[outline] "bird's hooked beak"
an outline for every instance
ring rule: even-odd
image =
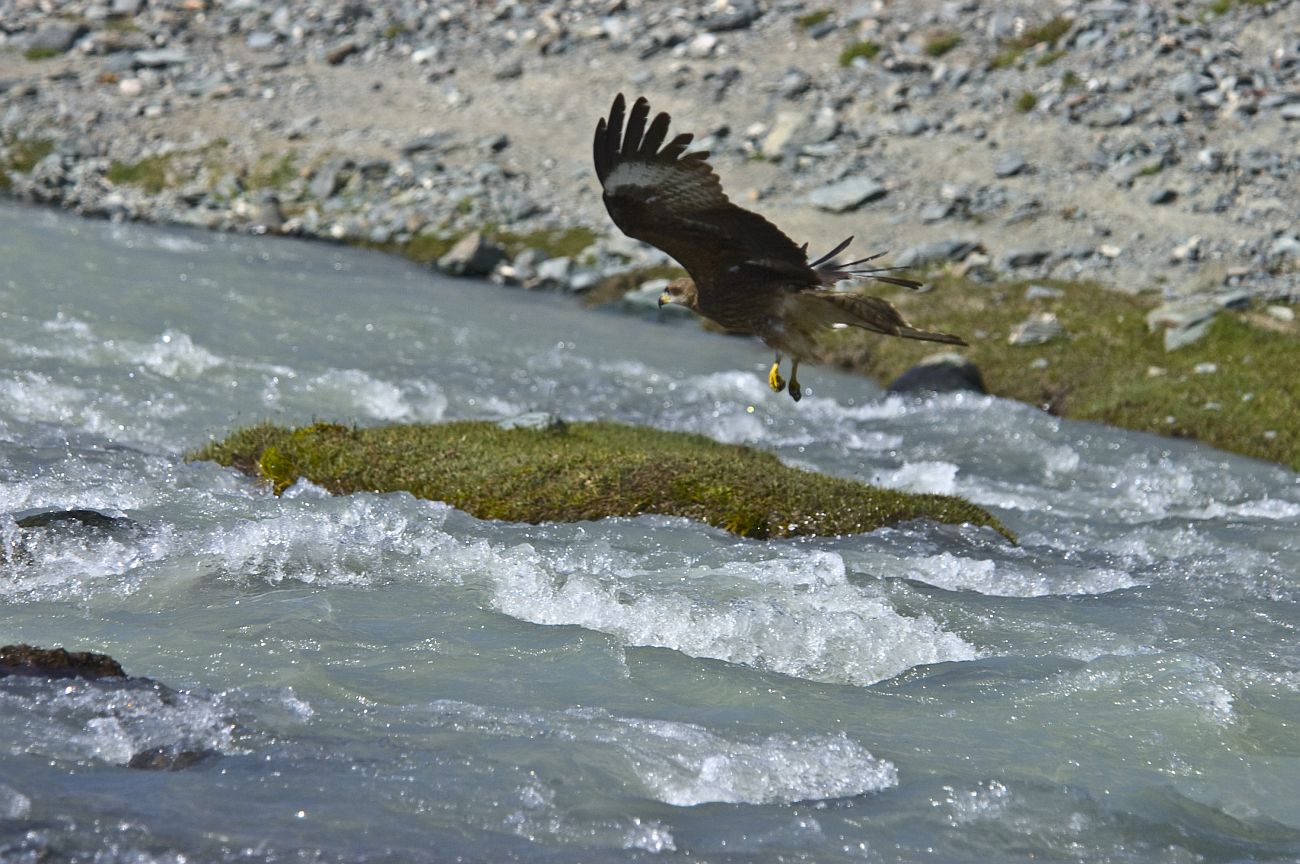
[[[658,301],[658,306],[661,310],[664,305],[672,302],[672,297],[666,290],[660,294]]]

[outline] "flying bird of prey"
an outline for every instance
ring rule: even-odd
[[[841,324],[889,335],[965,346],[965,341],[955,335],[912,328],[889,302],[877,297],[828,290],[842,279],[869,279],[909,288],[920,288],[920,282],[888,274],[893,268],[863,266],[881,256],[877,255],[841,264],[833,259],[851,243],[852,236],[818,259],[810,262],[806,244],[800,246],[762,216],[731,203],[703,152],[685,152],[694,136],[681,133],[667,142],[670,115],[660,112],[648,125],[649,103],[640,97],[627,114],[623,95],[616,96],[608,117],[598,121],[593,142],[595,168],[603,189],[603,200],[612,219],[624,233],[661,249],[679,263],[690,276],[670,283],[658,302],[682,304],[731,332],[756,335],[777,353],[769,374],[769,385],[777,393],[787,385],[779,370],[783,354],[791,357],[789,393],[797,402],[803,394],[797,378],[799,363],[817,358],[817,334]]]

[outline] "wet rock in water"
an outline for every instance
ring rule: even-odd
[[[176,749],[171,747],[160,746],[135,753],[127,763],[127,767],[138,770],[167,771],[185,770],[219,753],[213,750]]]
[[[890,383],[887,389],[889,393],[923,395],[953,392],[971,392],[984,395],[988,392],[980,372],[975,364],[959,354],[950,351],[925,357],[921,362],[907,370]]]
[[[562,431],[567,428],[566,422],[558,415],[551,412],[542,412],[528,412],[498,421],[496,425],[500,428],[505,430],[518,429],[529,429],[539,431]]]
[[[464,237],[444,255],[438,261],[438,268],[448,274],[458,276],[485,276],[491,273],[498,263],[506,259],[506,252],[500,247],[486,240],[481,234],[474,233]]]
[[[106,678],[127,678],[126,674],[118,662],[108,655],[91,652],[70,652],[63,648],[46,649],[24,644],[0,646],[0,678],[11,676],[23,676],[53,679],[81,678],[91,680]]]
[[[1064,331],[1055,314],[1051,312],[1046,312],[1035,315],[1013,328],[1007,343],[1017,346],[1044,344],[1060,336]]]
[[[141,526],[130,518],[113,516],[91,509],[67,509],[30,512],[25,515],[15,515],[15,522],[20,529],[61,528],[79,527],[104,532],[116,532],[136,530]]]
[[[885,197],[887,190],[884,185],[870,178],[858,177],[844,180],[821,187],[808,194],[807,199],[812,206],[828,212],[839,213],[855,210],[865,204]]]

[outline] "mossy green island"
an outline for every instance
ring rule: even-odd
[[[355,428],[326,422],[296,429],[265,424],[243,429],[190,455],[190,460],[212,460],[269,482],[278,493],[302,477],[336,494],[406,491],[418,497],[446,502],[479,518],[531,523],[591,520],[608,517],[659,514],[691,518],[748,538],[853,534],[918,519],[989,527],[1014,541],[1014,537],[993,515],[960,498],[885,489],[787,467],[773,454],[745,446],[724,444],[702,436],[603,422],[574,423],[558,429],[504,429],[488,421],[459,421],[439,424]]]

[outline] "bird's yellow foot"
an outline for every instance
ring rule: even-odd
[[[779,374],[779,359],[772,366],[769,373],[769,385],[773,392],[779,392],[784,389],[786,382],[784,378]]]

